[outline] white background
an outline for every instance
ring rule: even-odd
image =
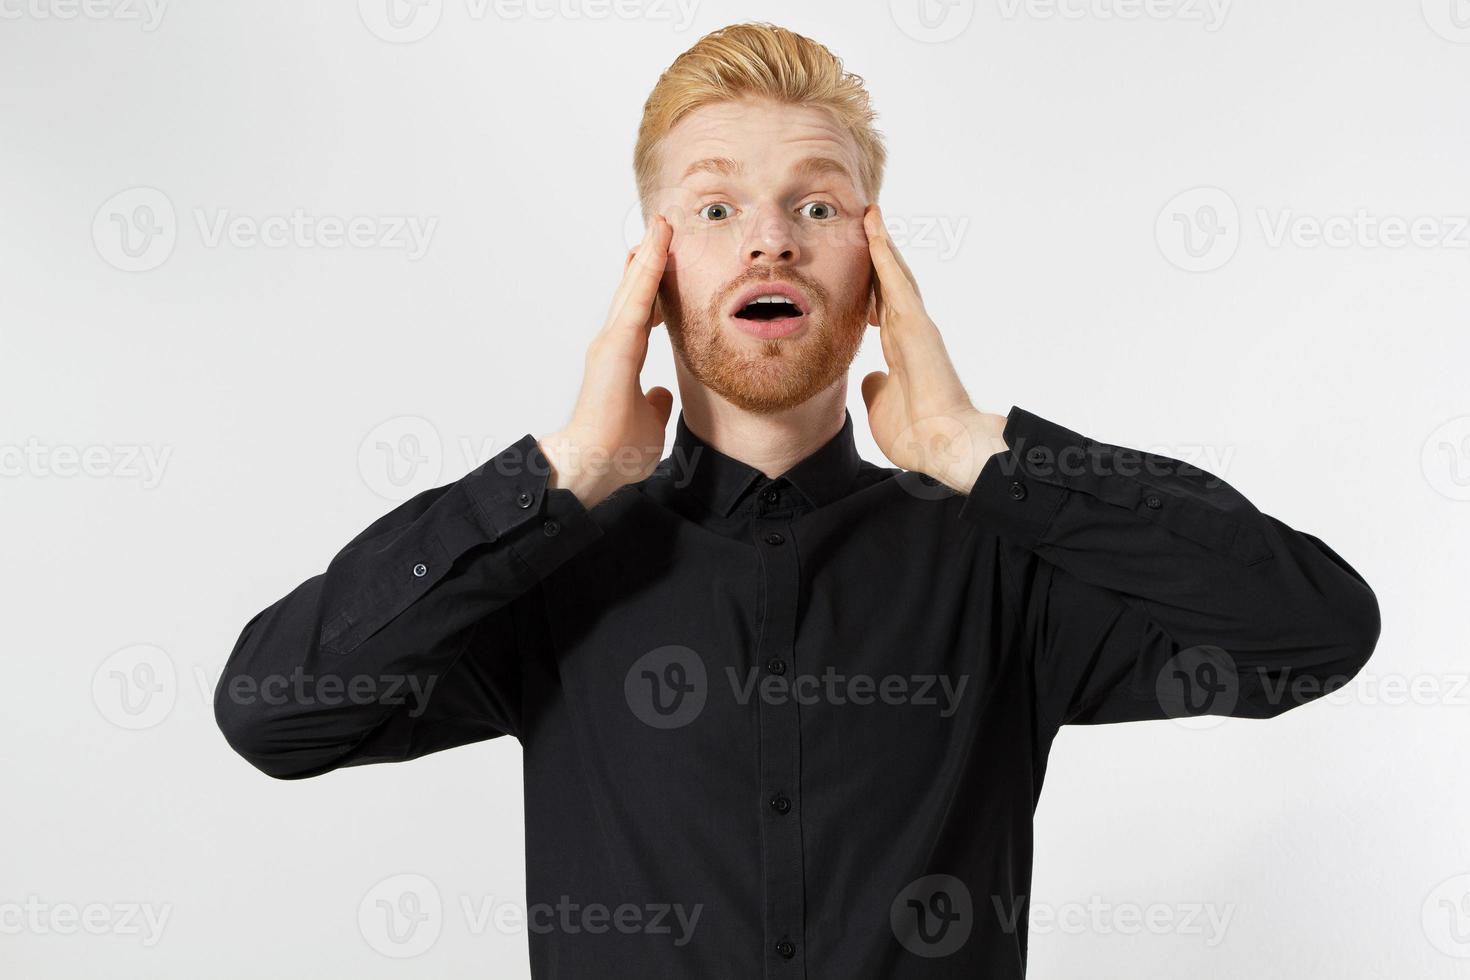
[[[1326,541],[1369,579],[1385,622],[1376,656],[1348,690],[1269,722],[1231,721],[1201,730],[1170,722],[1064,730],[1037,815],[1036,910],[1030,952],[1035,978],[1470,977],[1470,860],[1465,592],[1470,541],[1470,231],[1466,231],[1470,6],[1462,0],[1252,2],[935,0],[866,4],[630,0],[618,10],[561,0],[495,8],[473,0],[431,0],[395,29],[381,0],[324,4],[174,2],[154,16],[121,0],[0,0],[0,516],[4,643],[0,972],[9,977],[527,977],[525,934],[474,919],[485,907],[511,917],[524,901],[519,748],[509,739],[290,784],[267,779],[227,749],[209,706],[215,680],[245,620],[307,577],[408,490],[453,480],[512,440],[561,426],[637,225],[630,155],[643,101],[661,69],[705,32],[734,21],[769,18],[825,42],[869,82],[892,155],[881,202],[977,404],[1002,413],[1016,404],[1094,437],[1202,462],[1271,514]],[[372,925],[376,900],[407,885],[440,899],[444,911],[406,947]],[[222,217],[247,229],[296,211],[324,228],[277,246],[210,234]],[[850,402],[863,456],[880,464],[855,382],[883,362],[872,334],[854,368]],[[644,382],[676,388],[666,334],[657,332]],[[366,219],[369,243],[327,247],[331,220]],[[433,226],[422,255],[401,247],[394,216]],[[67,924],[91,905],[100,935]],[[167,916],[160,937],[129,906]],[[1420,219],[1418,243],[1391,229]]]

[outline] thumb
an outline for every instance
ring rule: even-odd
[[[644,398],[655,410],[662,426],[667,426],[668,421],[671,414],[673,402],[673,395],[666,387],[656,386],[647,391]]]
[[[889,381],[889,375],[883,371],[875,371],[866,375],[861,381],[861,392],[868,410],[872,411],[874,402]]]

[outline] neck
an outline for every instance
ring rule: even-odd
[[[679,370],[678,382],[685,421],[690,430],[717,451],[757,469],[773,480],[819,449],[841,430],[846,418],[846,376],[796,407],[767,415],[756,414],[737,407]]]

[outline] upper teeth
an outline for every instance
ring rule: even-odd
[[[783,295],[771,294],[759,296],[749,301],[751,303],[791,303],[790,298]]]

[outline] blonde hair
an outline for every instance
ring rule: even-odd
[[[882,134],[872,125],[876,117],[861,76],[845,71],[839,58],[821,43],[770,23],[744,23],[723,27],[702,37],[663,72],[646,101],[634,151],[634,169],[638,192],[646,212],[659,181],[659,149],[663,139],[682,116],[704,106],[752,96],[772,99],[783,104],[825,107],[849,133],[857,145],[859,172],[855,177],[869,198],[876,200],[883,178],[886,155]]]

